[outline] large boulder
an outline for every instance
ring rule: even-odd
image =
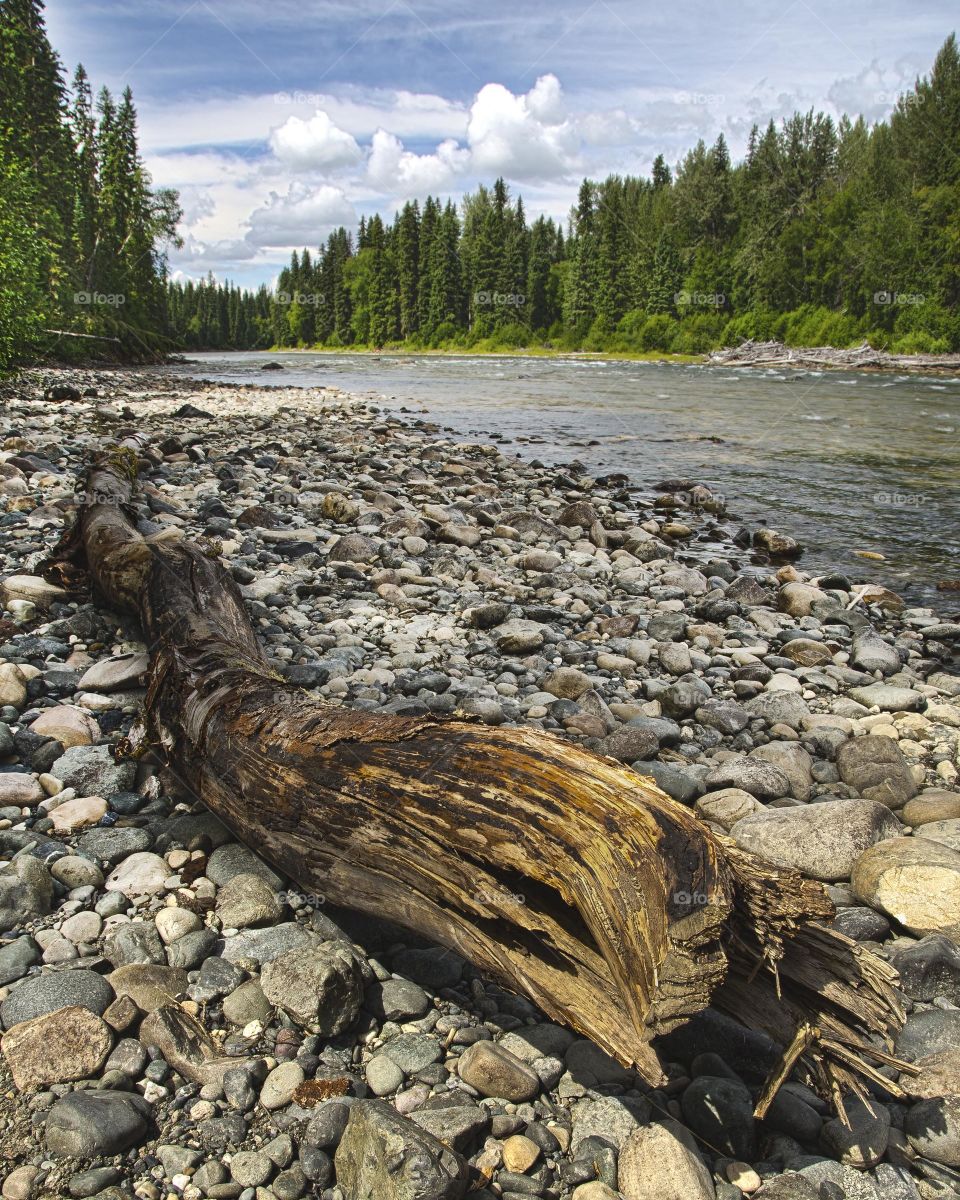
[[[908,763],[896,742],[892,738],[869,734],[848,740],[838,747],[836,757],[837,768],[843,782],[857,791],[864,797],[897,809],[901,807],[917,793],[917,787]]]
[[[45,1138],[48,1151],[55,1155],[86,1159],[112,1156],[140,1142],[146,1135],[151,1114],[150,1106],[142,1096],[126,1092],[98,1091],[75,1091],[57,1101],[50,1110],[45,1123]]]
[[[626,1200],[715,1200],[715,1190],[710,1172],[700,1155],[691,1134],[676,1121],[665,1119],[637,1129],[630,1135],[619,1157],[618,1186]]]
[[[732,827],[731,834],[738,845],[757,854],[778,866],[794,868],[813,878],[828,882],[848,879],[854,865],[864,850],[882,840],[899,836],[903,829],[896,817],[884,806],[869,800],[840,799],[790,808],[768,808],[745,817]]]
[[[387,1103],[377,1100],[362,1100],[350,1105],[348,1121],[336,1152],[335,1161],[338,1186],[350,1200],[460,1200],[467,1187],[467,1169],[464,1160],[430,1133],[398,1113]]]
[[[103,1019],[83,1006],[70,1006],[18,1024],[3,1036],[0,1046],[16,1086],[23,1091],[44,1087],[51,1084],[89,1078],[99,1073],[112,1048],[114,1034]]]
[[[349,942],[333,940],[284,953],[264,965],[261,976],[261,985],[268,1000],[285,1012],[299,1024],[327,1036],[339,1034],[352,1026],[357,1018],[365,984],[363,966]]]
[[[895,920],[916,936],[932,933],[945,933],[956,941],[960,935],[960,853],[936,842],[919,838],[897,838],[878,843],[865,851],[856,862],[851,877],[852,890],[857,897]]]
[[[16,859],[0,873],[0,932],[5,932],[21,925],[33,917],[46,915],[50,910],[53,897],[53,886],[51,877],[43,863],[37,858],[26,855]]]
[[[0,1006],[0,1016],[6,1029],[66,1007],[80,1006],[101,1017],[114,998],[114,991],[108,982],[93,970],[79,968],[73,970],[43,973],[27,979],[14,988]]]

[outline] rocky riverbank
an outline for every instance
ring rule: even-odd
[[[388,415],[335,389],[231,388],[126,372],[32,373],[2,389],[0,577],[6,577],[0,648],[0,1145],[6,1163],[3,1200],[67,1196],[265,1200],[431,1200],[462,1196],[575,1200],[925,1198],[960,1196],[960,678],[954,672],[957,614],[906,608],[894,593],[837,575],[811,580],[788,561],[797,551],[788,537],[756,530],[750,552],[732,543],[721,502],[693,481],[675,481],[645,509],[622,477],[589,479],[576,462],[554,469],[509,458],[500,447],[455,444],[433,425]],[[111,756],[142,702],[147,650],[134,628],[102,606],[74,601],[37,581],[33,570],[61,533],[87,453],[126,427],[152,438],[140,520],[143,531],[202,539],[229,564],[277,670],[330,702],[391,712],[465,712],[491,723],[535,724],[632,764],[741,845],[826,883],[838,907],[837,926],[898,966],[910,1013],[894,1050],[920,1070],[901,1079],[912,1100],[849,1101],[850,1131],[801,1083],[788,1082],[763,1123],[751,1111],[774,1047],[714,1012],[673,1033],[660,1047],[670,1082],[657,1090],[478,974],[453,954],[304,894],[240,844],[173,779]]]

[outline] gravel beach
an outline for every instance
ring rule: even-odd
[[[44,1197],[379,1200],[523,1200],[739,1200],[947,1200],[960,1194],[960,677],[955,673],[960,610],[946,594],[942,611],[908,607],[893,591],[838,574],[810,578],[788,530],[738,530],[723,501],[693,479],[660,481],[658,500],[644,503],[625,475],[589,478],[581,466],[523,462],[499,446],[458,443],[437,426],[336,390],[210,385],[152,371],[41,371],[0,386],[0,1029],[0,1193],[5,1200]],[[228,564],[276,671],[330,703],[394,714],[446,713],[554,732],[631,765],[740,846],[825,884],[837,908],[836,926],[898,968],[909,1015],[894,1052],[919,1070],[900,1079],[911,1101],[847,1099],[849,1128],[806,1086],[788,1081],[762,1123],[751,1112],[776,1048],[712,1010],[660,1041],[669,1083],[656,1089],[440,947],[301,891],[243,845],[172,776],[112,756],[142,705],[149,650],[127,618],[54,589],[35,574],[75,508],[88,454],[127,429],[150,438],[138,523],[142,532],[200,540]]]

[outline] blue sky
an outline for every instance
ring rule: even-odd
[[[622,0],[487,0],[471,5],[429,0],[47,0],[48,29],[69,72],[81,60],[96,86],[133,87],[140,115],[142,150],[155,182],[182,192],[184,248],[171,254],[173,270],[195,278],[209,271],[248,285],[271,280],[294,248],[317,245],[333,227],[377,210],[389,216],[405,199],[430,193],[455,198],[501,173],[523,195],[528,213],[565,217],[583,174],[646,173],[658,151],[673,163],[701,137],[710,142],[723,130],[735,157],[741,155],[751,125],[811,107],[880,119],[930,63],[955,22],[956,5],[935,0],[920,7],[905,0],[742,0],[738,4],[683,0],[653,5]]]

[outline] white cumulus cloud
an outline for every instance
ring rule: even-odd
[[[352,227],[357,217],[354,207],[341,188],[327,184],[313,187],[294,180],[284,195],[272,191],[265,205],[250,213],[247,240],[257,247],[282,248],[304,245],[316,245],[335,228],[341,225]]]
[[[459,172],[469,165],[469,152],[459,147],[454,139],[446,139],[432,154],[418,154],[405,150],[400,139],[381,128],[374,133],[367,168],[368,181],[374,186],[386,192],[400,196],[412,196],[447,188]]]
[[[471,108],[467,134],[474,169],[480,172],[503,174],[519,180],[543,180],[564,177],[576,168],[581,141],[575,122],[566,117],[560,85],[554,75],[540,77],[529,93],[516,95],[500,84],[487,84],[479,91]]]
[[[292,116],[271,134],[270,146],[278,159],[293,167],[328,170],[355,164],[362,158],[362,152],[354,137],[334,123],[326,111],[320,109],[307,120]]]

